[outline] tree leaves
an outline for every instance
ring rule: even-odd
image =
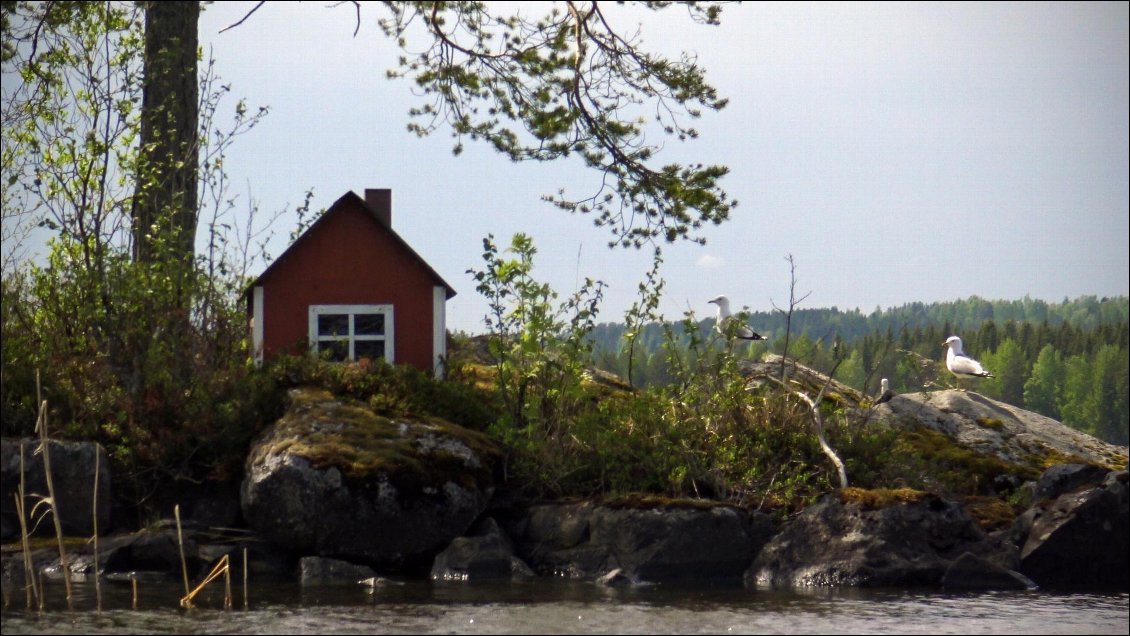
[[[543,199],[566,211],[593,215],[594,223],[612,231],[610,246],[640,246],[655,240],[671,242],[681,239],[703,242],[696,231],[704,225],[722,223],[736,205],[719,185],[729,169],[720,165],[651,165],[663,143],[647,140],[655,132],[682,140],[697,138],[697,131],[685,124],[705,111],[722,109],[726,103],[706,80],[704,71],[689,54],[674,61],[642,50],[640,33],[626,34],[612,25],[624,17],[595,2],[565,2],[538,18],[497,14],[489,4],[470,2],[410,2],[385,4],[391,15],[379,22],[386,35],[395,37],[407,53],[389,76],[412,78],[427,102],[411,110],[409,129],[419,136],[430,135],[445,124],[453,131],[455,155],[463,151],[463,140],[484,141],[514,161],[549,161],[579,156],[586,166],[604,175],[589,195],[546,194]],[[694,21],[717,25],[721,9],[714,3],[689,3],[684,6]],[[425,47],[415,54],[407,49],[422,25]],[[657,12],[673,5],[667,1],[641,4],[641,8]],[[654,125],[642,114],[654,111]]]

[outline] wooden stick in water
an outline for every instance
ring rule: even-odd
[[[232,592],[231,587],[230,562],[229,554],[224,556],[227,561],[227,565],[224,569],[225,585],[225,597],[224,604],[225,610],[231,610],[233,606]]]
[[[248,552],[246,547],[242,548],[243,558],[243,605],[245,610],[248,609]]]
[[[183,597],[180,602],[181,607],[185,608],[189,608],[193,607],[192,601],[208,584],[230,569],[230,555],[224,555],[213,569],[198,586]]]

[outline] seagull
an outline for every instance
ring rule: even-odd
[[[729,326],[737,320],[731,314],[728,298],[723,295],[719,295],[707,302],[718,305],[714,329],[725,337],[731,334],[738,338],[748,340],[766,340],[768,339],[753,331],[747,326],[741,323],[733,327]]]
[[[949,371],[955,375],[959,382],[964,377],[995,377],[982,367],[981,363],[964,354],[961,339],[956,336],[950,336],[942,345],[947,348],[946,364]]]
[[[888,378],[881,378],[881,388],[879,398],[878,396],[872,405],[873,407],[891,400],[894,395],[889,386]]]

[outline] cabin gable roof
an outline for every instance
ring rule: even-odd
[[[388,233],[396,246],[418,267],[432,278],[437,285],[444,287],[447,299],[452,298],[457,293],[391,226],[356,193],[349,191],[333,203],[320,218],[308,228],[247,287],[246,294],[250,295],[254,288],[264,284],[278,268],[280,264],[300,253],[308,237],[319,232],[336,213],[349,207],[358,206],[371,220]]]

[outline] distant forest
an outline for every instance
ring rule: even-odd
[[[1130,343],[1130,298],[1086,296],[1056,304],[1029,298],[1014,301],[988,300],[974,296],[964,300],[932,304],[914,303],[866,314],[856,310],[794,308],[788,330],[785,311],[743,313],[748,324],[769,341],[737,345],[742,355],[757,359],[769,351],[786,355],[823,372],[829,372],[840,359],[835,378],[868,394],[875,394],[881,378],[888,378],[895,392],[913,392],[957,386],[945,367],[943,341],[950,335],[961,336],[967,354],[981,361],[996,377],[968,382],[966,387],[992,398],[1043,414],[1109,442],[1126,445],[1130,439]],[[645,324],[635,341],[630,365],[624,323],[601,323],[591,333],[595,366],[631,380],[638,387],[669,383],[668,356],[687,347],[686,324],[695,325],[701,336],[717,348],[725,345],[713,332],[713,316],[700,321],[693,316],[678,324]]]

